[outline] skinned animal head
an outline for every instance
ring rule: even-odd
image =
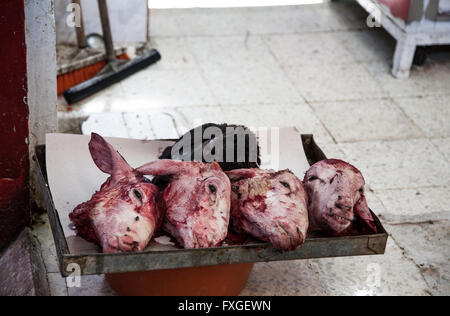
[[[304,184],[309,196],[309,214],[311,230],[322,231],[334,235],[339,235],[351,228],[353,223],[358,219],[362,220],[371,229],[376,233],[377,229],[365,198],[364,192],[365,181],[360,171],[353,166],[343,161],[331,159],[321,161],[312,166],[307,172],[304,179]]]
[[[237,232],[243,231],[259,239],[270,242],[276,248],[282,250],[295,250],[305,241],[308,228],[307,196],[302,183],[293,173],[288,170],[277,172],[269,170],[249,169],[244,169],[227,172],[232,182],[232,219],[234,227]]]
[[[143,251],[160,225],[163,215],[157,204],[157,198],[160,191],[150,181],[131,167],[117,151],[99,135],[92,134],[89,148],[92,158],[99,169],[111,176],[93,196],[89,201],[78,206],[69,216],[76,227],[79,235],[87,240],[101,245],[105,253]]]
[[[203,248],[217,246],[226,238],[230,215],[230,197],[231,187],[229,179],[216,162],[209,164],[198,162],[188,162],[173,160],[158,160],[145,165],[137,169],[140,173],[157,176],[170,175],[170,181],[163,193],[163,198],[166,210],[166,216],[162,227],[173,236],[185,248]]]

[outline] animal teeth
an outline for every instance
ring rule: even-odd
[[[339,220],[342,220],[349,221],[349,219],[336,215],[333,215],[333,217]]]

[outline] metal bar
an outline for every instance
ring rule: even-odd
[[[58,259],[60,271],[62,272],[64,268],[64,256],[69,254],[69,250],[57,211],[56,210],[51,193],[49,189],[47,175],[46,177],[45,154],[45,146],[37,146],[36,149],[35,159],[34,159],[37,176],[38,181],[42,190],[46,206],[53,237],[55,242],[56,252]]]
[[[79,9],[80,7],[80,13],[79,11],[80,17],[80,24],[79,26],[75,26],[77,40],[78,46],[81,49],[85,48],[88,46],[85,34],[84,22],[83,15],[81,8],[81,0],[72,0],[72,3],[78,5]]]
[[[242,246],[198,249],[192,250],[188,249],[184,250],[119,254],[73,255],[64,255],[64,266],[75,263],[80,266],[82,275],[88,275],[110,273],[132,272],[194,267],[229,264],[263,262],[297,260],[319,258],[376,255],[384,254],[384,248],[388,238],[387,234],[370,236],[360,236],[336,238],[330,238],[308,239],[298,250],[289,252],[281,252],[266,243]]]
[[[151,10],[149,6],[148,5],[147,18],[146,34],[146,38],[147,42],[146,45],[150,45],[151,38],[150,37],[151,32],[150,34],[151,20]]]
[[[103,34],[105,45],[107,59],[108,61],[112,61],[116,60],[112,35],[110,22],[108,9],[107,5],[106,0],[98,0],[98,4],[100,15]]]

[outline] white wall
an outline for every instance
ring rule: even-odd
[[[25,16],[27,55],[27,66],[28,98],[27,102],[29,109],[29,123],[30,135],[29,139],[30,153],[30,158],[34,153],[34,149],[37,144],[45,144],[45,133],[57,132],[57,105],[56,40],[55,23],[53,5],[53,0],[25,0]],[[31,186],[32,199],[36,199],[36,183],[34,175],[34,164],[31,160],[31,177],[32,181]]]
[[[444,13],[449,14],[450,12],[450,0],[440,0],[439,5],[439,11],[440,13]]]
[[[147,17],[148,11],[147,0],[108,0],[107,2],[110,16],[110,20],[112,31],[114,41],[127,42],[146,42],[147,38]],[[55,9],[57,33],[57,43],[76,43],[75,30],[67,25],[66,20],[70,12],[67,12],[67,6],[73,1],[69,0],[55,0]],[[97,0],[82,0],[81,2],[86,34],[95,33],[102,34],[100,19]]]

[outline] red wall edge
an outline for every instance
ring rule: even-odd
[[[0,249],[6,245],[22,228],[30,222],[29,184],[29,155],[27,142],[29,133],[28,126],[28,107],[26,103],[27,91],[27,76],[24,0],[2,1],[0,3]]]
[[[398,17],[405,21],[408,21],[410,5],[411,4],[411,0],[378,0],[382,3],[389,7],[393,16]]]

